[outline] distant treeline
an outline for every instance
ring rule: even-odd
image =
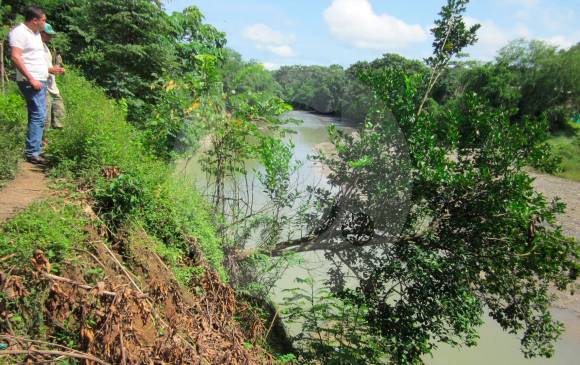
[[[526,117],[537,118],[545,115],[553,131],[564,128],[568,119],[580,111],[580,43],[567,50],[560,50],[541,41],[515,40],[500,50],[492,62],[457,61],[442,75],[432,94],[431,107],[450,102],[467,93],[473,92],[484,98],[492,107],[503,109],[518,109],[513,118],[519,120]],[[358,62],[345,69],[341,65],[321,66],[284,66],[274,72],[274,78],[280,84],[282,98],[300,108],[313,110],[317,112],[340,115],[362,122],[369,104],[369,94],[359,81],[361,77],[378,72],[387,68],[399,68],[409,74],[428,77],[428,67],[420,61],[410,60],[396,54],[385,54],[384,56],[371,62]]]

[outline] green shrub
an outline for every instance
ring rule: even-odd
[[[14,177],[18,162],[24,154],[24,147],[26,124],[26,107],[23,99],[19,94],[15,86],[10,87],[5,95],[0,95],[0,187],[10,180]]]

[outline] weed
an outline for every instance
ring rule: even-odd
[[[76,244],[85,240],[85,234],[83,229],[87,222],[79,206],[70,204],[62,198],[55,198],[36,203],[4,225],[0,227],[0,257],[12,256],[5,264],[10,265],[21,265],[28,262],[33,256],[35,250],[40,249],[52,265],[53,270],[58,271],[59,264],[72,256],[72,248]]]

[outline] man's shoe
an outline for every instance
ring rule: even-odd
[[[37,165],[45,165],[46,161],[45,161],[44,157],[38,156],[27,156],[26,161],[28,161],[30,163]]]

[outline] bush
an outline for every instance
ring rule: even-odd
[[[13,179],[15,174],[18,162],[24,154],[24,146],[26,126],[26,107],[23,99],[19,94],[15,86],[10,88],[5,95],[0,95],[0,157],[0,188],[9,180]]]

